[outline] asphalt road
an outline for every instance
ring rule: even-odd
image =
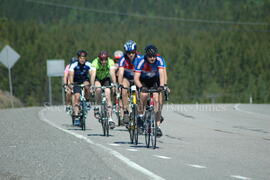
[[[65,113],[63,107],[47,107],[0,110],[0,179],[118,179],[172,179],[195,180],[235,180],[239,179],[248,180],[270,180],[270,105],[226,104],[212,104],[196,105],[166,105],[163,110],[165,120],[162,125],[163,137],[158,139],[158,149],[146,149],[143,135],[138,138],[140,143],[136,146],[129,143],[129,136],[125,127],[118,127],[110,132],[111,137],[103,137],[101,126],[93,116],[93,110],[89,112],[87,120],[87,130],[83,132],[77,127],[72,126],[70,117]]]

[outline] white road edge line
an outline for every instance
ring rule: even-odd
[[[232,179],[233,178],[244,180],[251,180],[251,178],[241,176],[237,175],[231,175]]]
[[[188,166],[196,168],[203,169],[208,168],[206,166],[202,166],[197,164],[188,164]]]
[[[80,139],[84,140],[88,143],[99,147],[110,153],[132,168],[146,175],[151,179],[163,180],[165,179],[161,177],[146,169],[132,161],[124,156],[118,152],[107,147],[101,144],[96,143],[84,136],[70,131],[62,128],[53,123],[44,117],[44,111],[47,109],[42,109],[44,110],[39,111],[39,118],[43,121],[54,127],[58,129],[74,136]]]
[[[246,113],[254,115],[264,117],[268,117],[266,118],[270,117],[264,114],[261,114],[257,113],[244,110],[243,110],[238,107],[242,104],[236,104],[235,106],[234,104],[234,109],[240,112]]]
[[[128,151],[137,152],[139,150],[135,149],[127,149]]]
[[[162,156],[158,155],[153,155],[156,157],[163,159],[171,159],[171,157]]]
[[[111,143],[113,144],[109,144],[109,145],[114,146],[121,146],[119,144]]]

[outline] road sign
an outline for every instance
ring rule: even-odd
[[[13,95],[12,81],[11,74],[11,69],[16,62],[17,62],[20,57],[20,55],[8,45],[6,45],[3,49],[0,54],[0,62],[8,68],[9,78],[10,94],[12,97]],[[14,105],[12,98],[11,97],[11,103],[13,109]]]
[[[63,76],[64,74],[64,64],[65,64],[64,60],[47,60],[47,76],[52,77],[56,77]]]
[[[0,62],[4,65],[9,69],[11,69],[16,62],[17,62],[20,57],[20,55],[8,45],[6,45],[3,49],[0,54]]]
[[[64,68],[65,63],[64,60],[47,60],[47,75],[49,79],[49,102],[51,106],[52,104],[52,92],[51,81],[51,77],[57,77],[62,76],[62,78],[64,74],[64,70],[65,66]],[[64,102],[64,91],[62,88],[62,94],[63,104]],[[63,84],[63,79],[62,81],[62,86]]]

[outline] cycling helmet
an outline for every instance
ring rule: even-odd
[[[77,56],[80,57],[81,56],[86,57],[87,56],[87,52],[84,50],[78,50],[77,52]]]
[[[119,59],[123,56],[123,52],[120,50],[118,50],[114,52],[114,57],[115,59]]]
[[[100,60],[101,59],[106,59],[110,56],[109,55],[107,51],[101,51],[98,56]]]
[[[145,47],[145,52],[146,56],[150,57],[157,56],[158,50],[154,45],[149,45]]]
[[[131,40],[127,41],[124,45],[124,49],[126,52],[131,51],[136,51],[136,43],[134,41]]]
[[[70,63],[68,64],[72,64],[78,60],[76,57],[72,57],[70,60]]]

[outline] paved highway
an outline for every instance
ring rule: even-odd
[[[270,179],[270,105],[228,104],[193,104],[189,105],[168,105],[164,107],[163,114],[166,121],[162,124],[163,136],[157,141],[158,149],[146,149],[143,135],[138,138],[140,143],[136,146],[129,143],[129,136],[127,130],[123,127],[118,127],[112,131],[110,137],[103,137],[101,126],[93,116],[93,110],[89,112],[87,120],[87,130],[83,132],[77,127],[72,126],[70,117],[65,113],[63,107],[43,107],[0,110],[0,179],[132,179],[172,179],[195,180],[266,180]]]

